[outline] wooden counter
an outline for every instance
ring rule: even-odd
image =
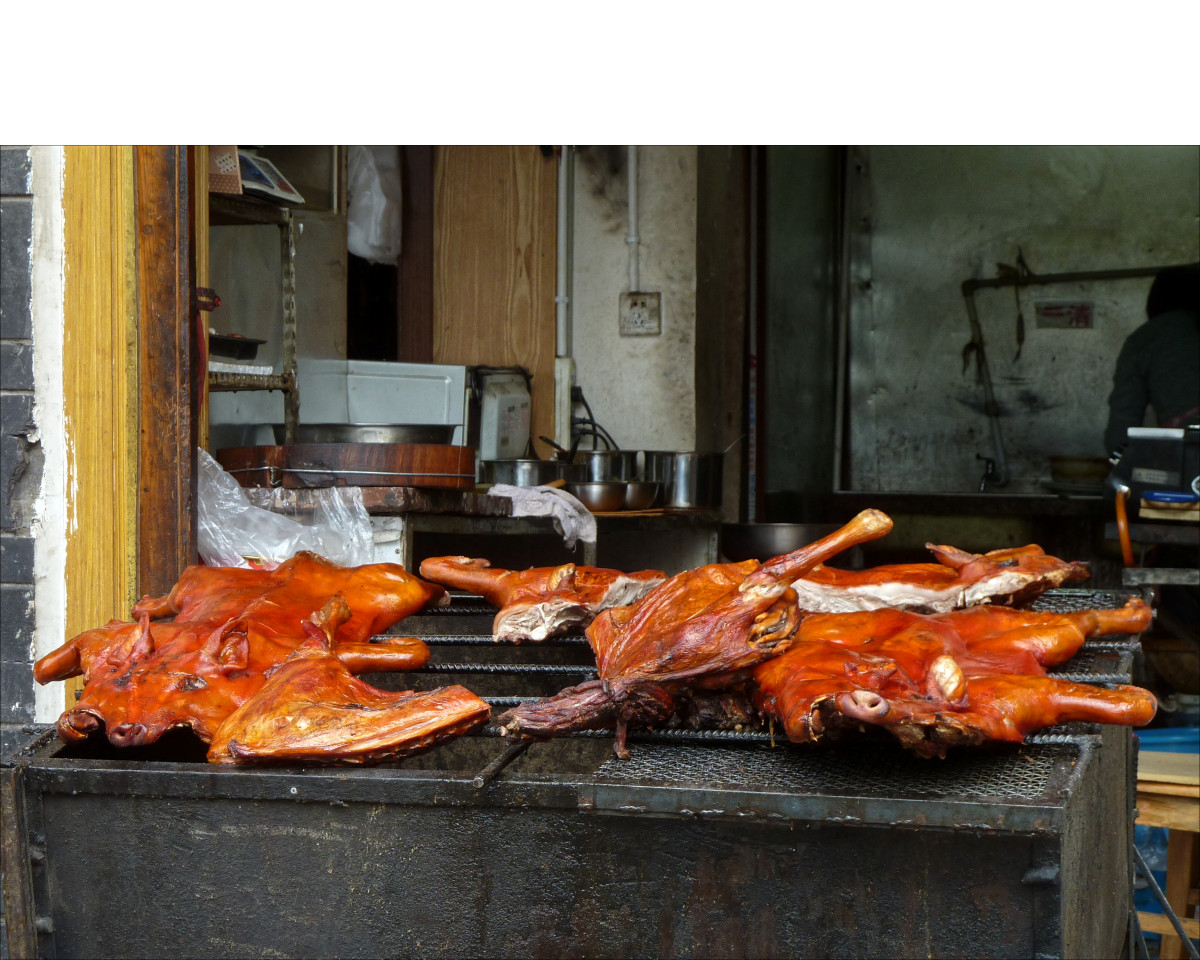
[[[1200,938],[1200,922],[1190,917],[1200,898],[1197,888],[1197,878],[1200,824],[1200,755],[1147,751],[1139,753],[1137,780],[1137,824],[1168,829],[1168,856],[1164,894],[1191,938]],[[1138,918],[1143,931],[1163,935],[1159,960],[1177,960],[1183,956],[1183,946],[1169,920],[1162,914],[1139,911]]]

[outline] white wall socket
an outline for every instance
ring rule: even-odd
[[[620,294],[620,319],[619,332],[621,336],[637,336],[660,335],[662,331],[661,293],[632,292]]]

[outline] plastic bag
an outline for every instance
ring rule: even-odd
[[[217,566],[274,568],[301,550],[311,551],[345,567],[373,562],[373,544],[370,522],[358,487],[334,487],[298,490],[278,488],[244,488],[205,451],[199,448],[197,502],[199,554],[206,565]]]
[[[350,146],[348,152],[348,186],[347,241],[349,253],[375,263],[394,264],[401,253],[401,225],[402,197],[398,146]]]

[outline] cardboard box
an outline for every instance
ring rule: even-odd
[[[243,193],[237,146],[209,146],[208,178],[210,192],[239,195]]]

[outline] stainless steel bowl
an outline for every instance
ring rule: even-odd
[[[579,499],[590,512],[610,512],[624,510],[627,484],[620,481],[589,481],[580,483],[566,483],[567,492]]]
[[[631,481],[626,484],[626,492],[624,504],[625,509],[632,510],[646,510],[654,506],[661,488],[661,484],[654,481]]]

